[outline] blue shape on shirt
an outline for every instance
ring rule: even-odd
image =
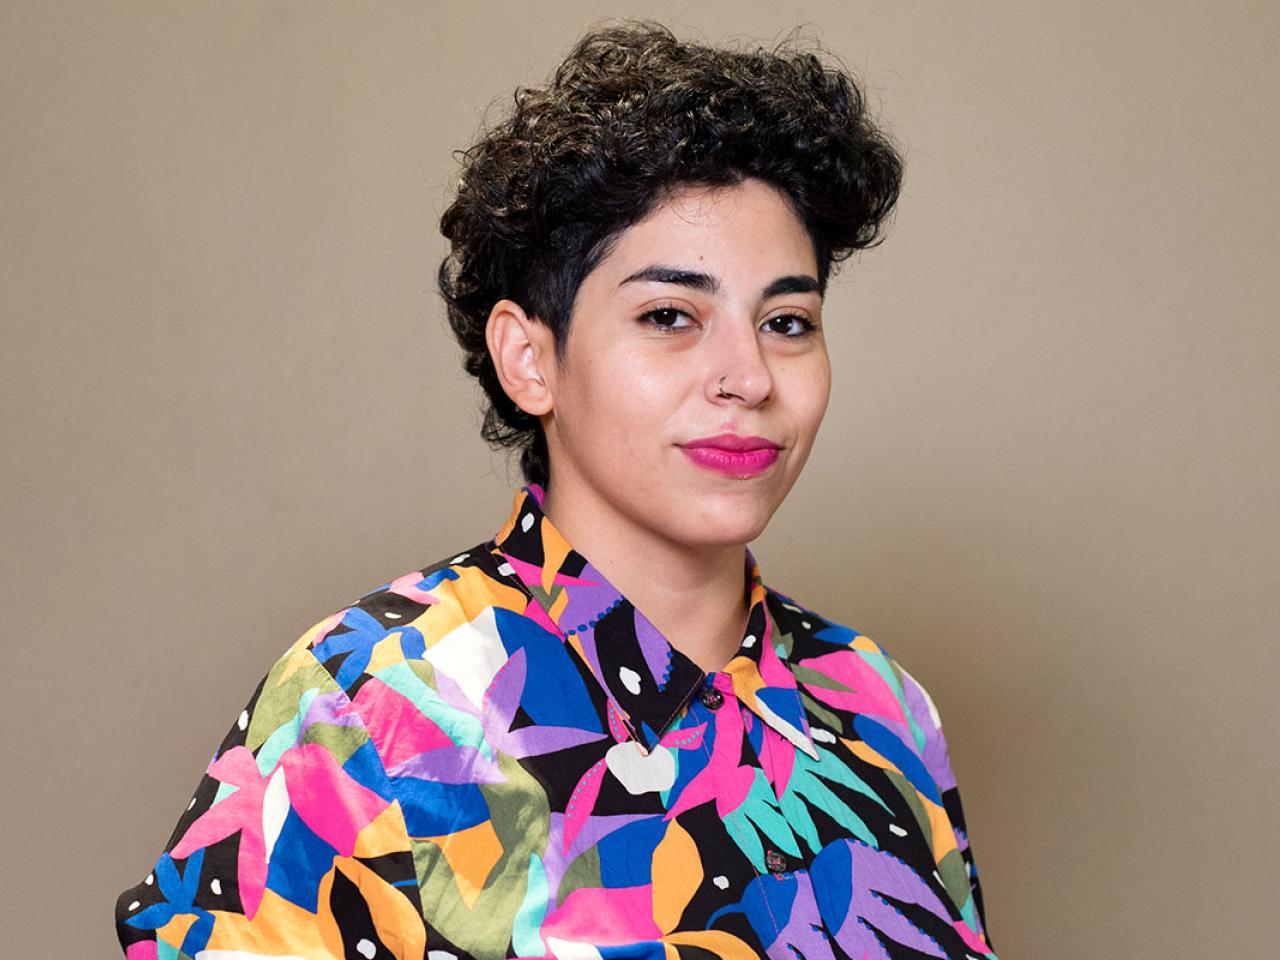
[[[528,617],[510,610],[498,608],[493,613],[500,638],[509,656],[521,649],[526,650],[526,663],[536,665],[536,677],[526,683],[519,704],[536,724],[590,730],[597,733],[603,732],[596,709],[591,700],[581,675],[572,660],[564,641]]]
[[[709,929],[721,915],[737,912],[743,913],[753,929],[765,943],[771,942],[777,932],[787,926],[799,886],[794,875],[762,875],[751,881],[738,904],[723,908],[712,915],[708,924]]]
[[[663,960],[667,955],[666,948],[662,943],[655,941],[609,946],[600,946],[596,948],[603,960]]]
[[[803,730],[804,724],[803,709],[798,695],[794,690],[783,688],[776,688],[764,687],[756,692],[756,697],[766,705],[776,715],[798,730]]]
[[[374,742],[370,739],[355,750],[343,765],[343,770],[358,783],[390,802],[395,799]]]
[[[654,851],[665,835],[668,827],[660,814],[649,818],[638,820],[608,834],[599,842],[596,848],[599,856],[602,887],[615,888],[646,885],[652,882],[652,865]]]
[[[752,714],[743,716],[750,716],[751,722],[747,737],[757,758],[762,755],[765,723],[756,715]],[[714,724],[708,724],[708,733],[714,728]]]
[[[838,841],[823,848],[814,859],[810,868],[810,876],[816,902],[824,924],[828,930],[837,931],[843,926],[852,902],[853,871],[852,854],[848,841]]]
[[[154,872],[162,895],[165,899],[150,906],[124,921],[127,925],[142,929],[157,930],[178,915],[193,914],[196,918],[183,938],[182,951],[191,956],[204,949],[212,932],[214,921],[213,915],[205,909],[195,906],[194,901],[198,892],[205,850],[201,848],[186,859],[181,875],[171,855],[166,852],[157,862]]]
[[[318,889],[322,878],[332,869],[337,850],[310,830],[293,809],[286,817],[269,863],[266,887],[286,899],[311,913],[316,913],[318,902]]]
[[[459,575],[455,570],[450,567],[445,567],[425,577],[417,584],[418,588],[424,591],[428,591],[432,590],[441,583],[447,580],[455,580],[459,579]]]
[[[714,751],[716,732],[715,722],[705,721],[701,749],[684,750],[680,749],[672,751],[676,764],[676,779],[665,795],[665,805],[670,807],[690,782],[704,771]],[[762,739],[761,722],[753,723],[754,746],[758,757],[760,753],[760,744]],[[691,710],[678,725],[679,730],[698,725],[691,720],[696,719],[695,712]]]
[[[839,646],[846,646],[860,635],[857,631],[839,624],[832,624],[814,633],[814,637],[821,641]]]
[[[391,777],[390,782],[402,805],[407,830],[410,836],[419,837],[443,836],[463,830],[489,819],[488,807],[478,786],[474,784],[448,784],[411,777]]]
[[[854,729],[859,738],[874,750],[897,767],[912,785],[924,796],[940,806],[942,801],[936,784],[921,758],[888,728],[863,713],[854,716]]]
[[[349,654],[341,665],[335,677],[338,684],[346,690],[365,670],[371,657],[373,646],[387,635],[387,628],[379,621],[363,610],[354,607],[347,610],[342,619],[342,625],[348,628],[347,632],[331,634],[313,648],[313,654],[322,664],[343,653]]]
[[[421,632],[416,627],[406,627],[401,630],[400,643],[404,656],[408,660],[420,660],[425,652],[425,641]]]

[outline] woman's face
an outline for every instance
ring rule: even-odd
[[[806,230],[781,193],[758,179],[727,187],[685,186],[645,218],[620,234],[610,252],[583,281],[573,307],[563,359],[554,369],[551,411],[542,417],[550,455],[549,503],[570,502],[580,522],[604,521],[613,529],[660,537],[678,545],[707,547],[746,543],[759,535],[796,480],[809,453],[828,402],[830,371],[823,331],[815,254]]]

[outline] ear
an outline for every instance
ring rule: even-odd
[[[502,299],[493,306],[486,325],[486,342],[500,382],[505,392],[518,407],[533,416],[542,416],[550,412],[554,405],[553,387],[555,362],[554,334],[547,325],[530,316],[512,300]]]

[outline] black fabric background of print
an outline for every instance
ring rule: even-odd
[[[338,866],[333,869],[333,882],[329,899],[330,908],[341,935],[345,960],[395,960],[394,954],[382,941],[378,935],[367,903],[360,894],[358,886]],[[370,945],[376,950],[372,955],[368,952]]]

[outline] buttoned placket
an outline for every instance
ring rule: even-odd
[[[753,767],[764,771],[764,762],[760,751],[756,750],[749,735],[752,724],[761,723],[761,746],[763,751],[774,750],[774,741],[783,739],[777,731],[773,730],[742,703],[734,693],[732,677],[722,672],[713,672],[706,676],[691,704],[695,700],[710,716],[707,721],[713,722],[716,714],[726,710],[735,710],[740,718],[740,739],[738,749],[744,755],[749,751]],[[770,875],[779,880],[790,872],[791,859],[784,853],[771,847],[764,850],[764,870],[752,864],[753,869],[757,876]],[[775,797],[779,793],[775,785]],[[740,850],[746,845],[739,843]],[[726,823],[727,830],[733,828]]]

